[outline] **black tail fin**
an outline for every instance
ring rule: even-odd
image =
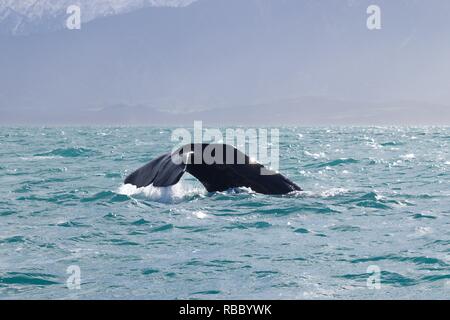
[[[160,187],[167,187],[176,184],[181,178],[185,171],[186,165],[183,163],[177,164],[173,161],[170,153],[160,156],[132,173],[124,181],[125,184],[132,184],[138,187],[142,187],[147,186],[153,183],[153,186]]]
[[[263,165],[252,161],[249,157],[232,146],[224,144],[188,144],[171,154],[162,155],[129,175],[125,181],[138,187],[146,186],[152,183],[157,187],[165,187],[176,184],[186,171],[199,180],[209,192],[222,191],[236,187],[247,187],[258,193],[269,194],[283,194],[302,189],[297,185],[279,173],[266,169]],[[173,159],[182,160],[177,163]]]

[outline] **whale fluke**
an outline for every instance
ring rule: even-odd
[[[290,180],[279,173],[267,169],[262,165],[253,161],[246,155],[234,147],[226,144],[188,144],[171,153],[163,154],[132,173],[125,179],[124,183],[142,187],[152,184],[156,187],[167,187],[177,183],[186,171],[199,180],[209,192],[222,191],[237,187],[247,187],[258,193],[267,194],[285,194],[294,191],[301,191],[300,187]]]

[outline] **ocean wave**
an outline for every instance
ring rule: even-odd
[[[107,201],[112,203],[117,202],[122,202],[127,201],[131,198],[128,195],[120,193],[116,193],[111,191],[102,191],[90,197],[83,198],[82,197],[81,202],[94,202],[102,200],[107,200]]]
[[[49,157],[53,156],[66,157],[78,157],[89,156],[97,153],[95,151],[90,149],[79,147],[72,147],[70,148],[59,148],[43,153],[34,154],[34,157]]]
[[[234,222],[231,224],[223,227],[223,229],[263,229],[268,228],[272,226],[270,223],[263,221],[258,221],[254,222]]]
[[[313,297],[346,299],[397,298],[447,298],[450,285],[450,241],[448,236],[450,156],[448,152],[449,128],[437,136],[431,135],[444,129],[350,128],[333,128],[333,134],[327,134],[324,129],[281,129],[286,133],[280,141],[280,171],[305,190],[284,195],[263,195],[246,188],[236,188],[221,192],[208,193],[197,179],[185,174],[179,184],[170,188],[122,186],[125,169],[135,168],[169,149],[169,142],[160,135],[160,128],[65,128],[66,143],[61,138],[61,129],[31,129],[20,142],[17,137],[0,139],[2,160],[0,164],[0,252],[1,256],[0,299],[45,299],[54,297],[92,299],[113,297],[158,299],[192,297],[191,292],[221,290],[217,298],[230,299],[248,296],[263,298],[309,298]],[[66,288],[66,268],[72,264],[81,266],[82,290],[72,292]],[[367,290],[366,283],[371,274],[366,271],[369,265],[379,265],[382,290]],[[111,134],[105,139],[99,139],[98,130]],[[0,136],[16,131],[4,128]],[[152,280],[152,286],[141,287],[146,280]],[[26,262],[26,268],[19,268],[18,260]],[[164,137],[170,138],[170,129],[165,129]],[[223,282],[222,274],[233,274]],[[304,137],[298,142],[297,133]],[[279,271],[275,275],[265,271]],[[412,133],[418,139],[410,140]]]
[[[174,228],[173,224],[163,224],[163,225],[156,227],[153,228],[149,231],[152,232],[161,232],[171,230]]]
[[[0,284],[13,285],[29,285],[44,286],[60,284],[56,279],[58,279],[53,275],[37,273],[28,273],[12,272],[8,272],[0,276]]]
[[[15,243],[24,243],[26,242],[26,238],[23,236],[11,236],[6,238],[0,239],[0,244]]]
[[[385,198],[385,197],[378,194],[374,191],[371,191],[359,197],[352,199],[344,201],[340,204],[346,204],[355,203],[356,206],[361,207],[371,208],[378,209],[391,209],[391,207],[387,204],[394,204],[401,205],[403,204],[395,200],[389,200]]]
[[[382,285],[390,285],[396,287],[407,287],[416,285],[420,282],[418,280],[410,277],[405,276],[399,273],[387,271],[381,271],[380,280]],[[367,273],[363,273],[359,274],[347,274],[336,277],[361,282],[366,285],[369,274]]]
[[[391,141],[387,141],[389,142],[380,143],[381,146],[395,146],[404,145],[404,143],[403,142]]]
[[[416,256],[406,257],[393,254],[388,254],[381,256],[376,256],[365,258],[361,258],[352,260],[351,263],[362,263],[382,261],[385,260],[403,262],[408,262],[413,263],[419,265],[425,265],[434,264],[440,266],[448,266],[447,263],[439,259],[426,256]]]
[[[36,195],[32,194],[27,196],[21,196],[16,198],[17,201],[21,201],[28,202],[32,201],[48,203],[57,204],[63,204],[67,205],[74,204],[80,199],[77,195],[72,192],[61,192],[63,193],[58,193],[52,194],[49,196],[44,196]]]
[[[331,189],[326,189],[322,191],[294,191],[288,194],[287,196],[300,197],[327,198],[331,198],[347,194],[352,192],[351,190],[344,188],[329,188]]]
[[[323,163],[316,164],[318,165],[316,166],[320,168],[325,167],[330,167],[348,164],[354,164],[359,163],[359,161],[355,159],[351,158],[339,158],[341,159],[337,159]]]

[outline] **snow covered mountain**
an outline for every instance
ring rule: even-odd
[[[62,29],[54,32],[34,34],[30,36],[0,36],[0,123],[108,123],[171,124],[194,119],[219,119],[230,123],[238,118],[241,123],[328,124],[448,124],[450,120],[450,47],[449,0],[376,0],[382,10],[382,30],[373,31],[366,28],[367,8],[373,0],[213,0],[198,0],[184,8],[149,7],[133,10],[131,6],[120,7],[115,7],[110,11],[98,1],[92,10],[84,9],[84,20],[89,10],[93,16],[110,15],[87,23],[78,31]],[[21,10],[17,19],[32,17],[31,13]],[[132,11],[114,16],[109,12]],[[37,9],[30,11],[37,15],[41,11]],[[11,27],[17,21],[10,19]],[[144,3],[133,2],[136,7]]]
[[[0,0],[0,34],[7,35],[23,35],[60,29],[65,26],[65,21],[67,17],[66,10],[70,5],[78,5],[81,9],[81,18],[82,22],[88,22],[100,17],[120,14],[129,12],[146,7],[183,7],[188,5],[197,0],[94,0],[96,1],[88,0]]]

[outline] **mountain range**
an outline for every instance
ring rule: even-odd
[[[382,29],[373,31],[368,30],[366,9],[374,1],[362,0],[336,1],[286,0],[110,1],[82,1],[96,4],[95,9],[82,11],[83,22],[81,30],[69,30],[62,28],[38,27],[32,32],[12,32],[6,25],[13,9],[28,19],[39,21],[53,21],[51,17],[67,5],[67,1],[48,1],[56,6],[51,10],[44,6],[12,7],[13,1],[2,0],[0,8],[0,123],[69,123],[172,124],[204,119],[210,122],[316,124],[375,123],[450,124],[450,43],[447,39],[450,32],[449,16],[450,2],[435,0],[376,0],[381,9]],[[19,1],[42,4],[47,1]]]
[[[106,16],[112,16],[137,10],[147,7],[180,7],[188,5],[196,0],[94,0],[19,0],[0,0],[0,30],[3,34],[18,35],[24,35],[43,32],[53,31],[64,28],[67,17],[66,11],[69,6],[76,5],[80,7],[81,11],[81,20],[84,23]]]

